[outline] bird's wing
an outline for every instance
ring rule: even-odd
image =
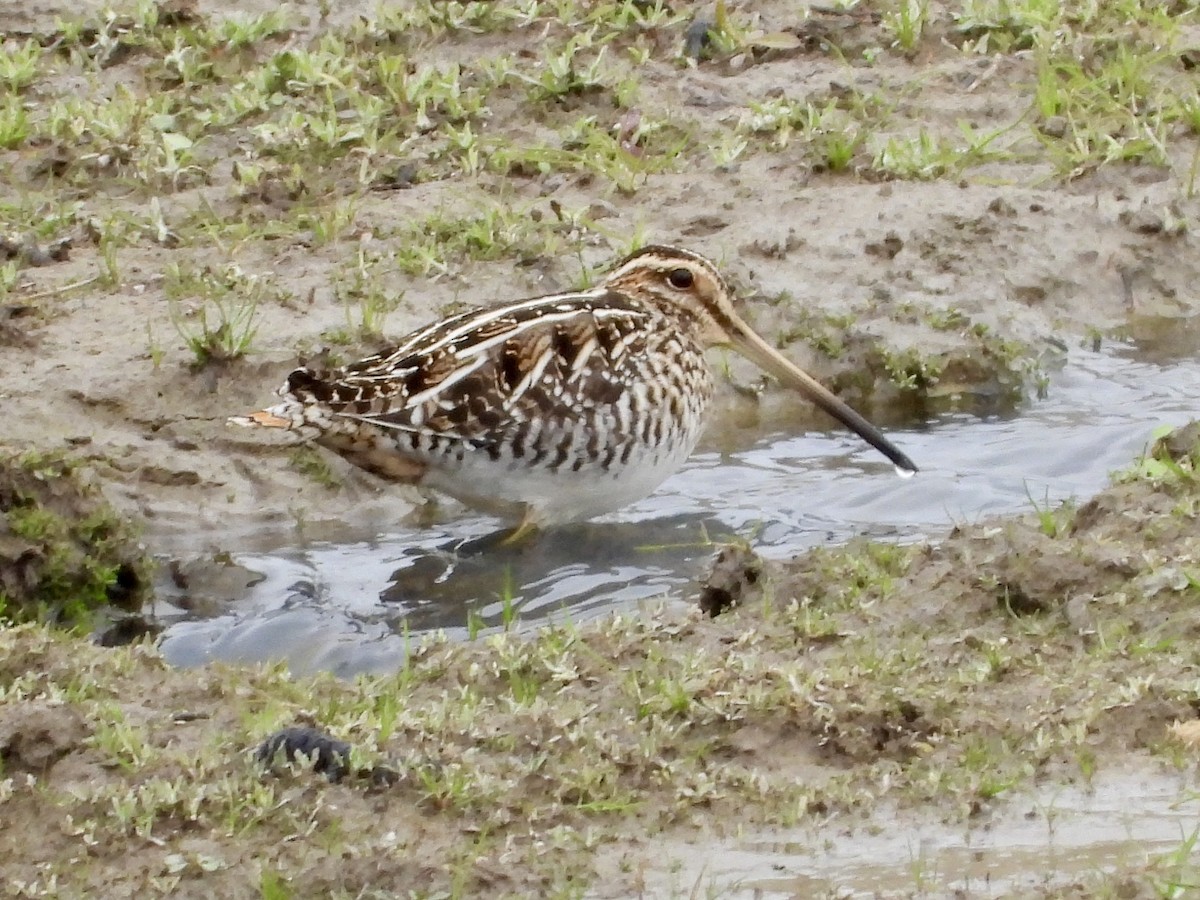
[[[596,409],[612,407],[627,389],[629,373],[646,341],[646,323],[651,314],[621,295],[598,292],[540,298],[494,310],[473,310],[417,332],[393,349],[327,374],[304,368],[293,371],[282,393],[300,400],[316,400],[337,416],[416,435],[463,442],[485,448],[516,439],[531,438],[547,427],[561,430],[593,416]]]

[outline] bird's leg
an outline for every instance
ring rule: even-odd
[[[431,491],[418,488],[421,496],[421,501],[408,515],[407,520],[423,528],[431,527],[441,521],[442,515],[442,508],[438,496]]]
[[[500,546],[509,548],[516,547],[532,537],[539,529],[534,514],[532,506],[526,504],[520,524],[500,541]]]

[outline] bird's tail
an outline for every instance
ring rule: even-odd
[[[271,409],[264,409],[246,415],[232,416],[228,417],[227,424],[245,427],[261,427],[291,429],[297,425],[292,419],[279,415]]]
[[[319,432],[330,425],[331,415],[328,403],[333,396],[333,390],[328,381],[305,367],[301,367],[291,372],[286,383],[275,392],[282,398],[279,403],[245,415],[228,417],[228,424],[246,427],[263,427],[308,432],[311,427]]]

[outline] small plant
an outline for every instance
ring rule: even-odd
[[[1034,509],[1038,519],[1040,531],[1049,538],[1056,538],[1065,534],[1074,518],[1076,510],[1074,504],[1067,501],[1053,508],[1047,495],[1040,504],[1035,500],[1029,490],[1028,483],[1025,488],[1027,498]]]
[[[1186,453],[1172,447],[1172,438],[1176,431],[1170,425],[1157,428],[1153,433],[1153,445],[1136,462],[1133,467],[1115,476],[1118,482],[1127,482],[1143,480],[1162,485],[1177,484],[1193,484],[1200,480],[1200,444],[1195,444]]]
[[[211,362],[224,363],[243,356],[251,347],[257,328],[256,303],[231,305],[220,301],[202,302],[189,316],[176,305],[172,310],[172,319],[178,332],[194,355],[198,366],[202,367]]]
[[[810,120],[812,113],[811,107],[785,98],[773,98],[762,102],[751,102],[748,111],[738,123],[738,130],[754,133],[773,135],[773,144],[778,150],[786,147],[795,128]]]
[[[379,338],[383,333],[387,318],[402,302],[404,293],[391,293],[384,288],[378,275],[374,270],[377,261],[369,257],[365,249],[360,246],[355,267],[349,279],[339,279],[334,292],[345,308],[346,320],[346,329],[338,333],[327,333],[334,342],[347,343],[356,335],[361,339]]]
[[[19,279],[19,269],[16,260],[10,260],[0,265],[0,302],[4,301],[12,290],[17,286]]]
[[[155,370],[160,368],[162,361],[165,356],[165,351],[158,343],[155,337],[152,325],[148,321],[146,325],[147,345],[147,354],[150,359]]]
[[[881,173],[904,179],[933,179],[957,173],[976,165],[1005,158],[1008,151],[994,149],[993,145],[1011,126],[984,133],[978,133],[968,123],[962,122],[959,127],[964,142],[956,144],[923,128],[911,138],[889,137],[873,156],[872,168]]]
[[[101,270],[99,276],[100,282],[111,290],[119,287],[121,283],[121,271],[117,253],[118,241],[110,235],[105,235],[100,241],[100,256]]]
[[[227,50],[233,51],[246,47],[254,47],[268,39],[284,33],[291,27],[287,9],[273,9],[256,16],[233,16],[223,19],[217,27],[216,34]]]
[[[501,620],[504,632],[510,631],[518,623],[518,613],[515,601],[515,589],[511,567],[505,567],[503,581],[500,593]]]
[[[862,122],[867,110],[861,109],[850,112],[831,102],[819,108],[808,103],[799,119],[799,125],[808,142],[809,154],[815,166],[834,172],[840,172],[848,169],[866,140],[867,126]]]
[[[288,462],[291,467],[323,487],[330,489],[335,489],[341,485],[341,481],[332,470],[326,457],[316,448],[309,446],[300,446],[289,455]]]
[[[467,639],[474,642],[486,627],[486,623],[480,612],[473,608],[467,610],[467,618],[466,622],[467,634]]]
[[[865,141],[865,133],[855,126],[850,126],[844,129],[823,131],[814,143],[819,159],[829,171],[840,172],[848,169],[859,149]]]
[[[532,100],[541,101],[583,93],[603,88],[604,83],[602,75],[606,48],[602,47],[590,62],[580,65],[578,58],[593,46],[595,33],[594,29],[589,32],[573,36],[561,49],[545,57],[541,75],[535,80],[531,79],[532,87]]]
[[[21,43],[5,42],[0,53],[0,85],[13,93],[19,92],[35,80],[39,63],[43,52],[39,43],[31,38]]]
[[[352,227],[357,214],[358,202],[354,197],[342,201],[323,205],[314,212],[310,211],[299,214],[295,220],[298,227],[309,231],[312,243],[316,246],[323,246],[337,241]]]
[[[113,706],[104,710],[101,720],[97,722],[91,740],[96,749],[107,755],[112,763],[126,772],[133,772],[145,765],[151,750],[145,743],[143,731],[126,722],[120,708]]]
[[[935,356],[923,355],[917,347],[899,351],[882,350],[882,365],[889,378],[900,390],[907,391],[924,392],[937,383],[942,373],[942,361]]]
[[[467,809],[482,801],[483,797],[477,797],[475,790],[478,786],[470,770],[461,762],[451,762],[444,765],[428,764],[414,770],[424,794],[423,800],[435,809]]]
[[[928,0],[896,0],[894,8],[884,13],[882,21],[883,29],[893,36],[893,45],[906,53],[912,54],[921,40],[928,17]]]
[[[262,869],[259,881],[259,893],[262,900],[292,900],[295,894],[290,885],[287,877],[282,873],[264,866]]]
[[[197,366],[202,367],[212,362],[223,363],[239,358],[249,351],[258,327],[257,306],[266,288],[262,279],[244,274],[236,265],[230,265],[220,272],[207,268],[195,273],[173,265],[167,272],[166,288],[172,321],[177,331],[193,354]],[[184,299],[191,299],[191,303],[185,306]]]
[[[20,98],[14,94],[9,96],[0,108],[0,149],[14,149],[22,145],[29,136],[31,131],[29,116],[24,104]]]
[[[1200,890],[1200,867],[1197,863],[1197,845],[1200,838],[1200,826],[1185,835],[1177,848],[1172,852],[1160,858],[1158,868],[1162,874],[1156,874],[1153,880],[1158,895],[1163,898],[1181,898]]]
[[[707,30],[707,37],[717,54],[723,56],[731,55],[746,46],[748,39],[748,29],[733,20],[729,13],[726,0],[717,0],[712,26]]]
[[[164,77],[173,83],[186,87],[190,87],[210,79],[213,73],[213,67],[204,50],[190,42],[182,34],[177,34],[172,48],[164,56],[162,61]]]
[[[1056,0],[965,0],[960,10],[952,13],[956,31],[965,36],[964,50],[981,54],[1010,52],[1031,49],[1043,34],[1052,34],[1062,11],[1062,4]]]
[[[716,166],[721,169],[726,169],[733,165],[749,146],[749,140],[735,132],[724,132],[716,143],[709,145],[708,150],[711,157]]]

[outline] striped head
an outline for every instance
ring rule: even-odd
[[[705,347],[729,345],[732,322],[736,319],[728,286],[712,262],[700,255],[680,248],[658,245],[650,245],[626,257],[605,278],[599,287],[620,293],[653,306],[669,317],[676,320]]]
[[[757,334],[735,311],[728,286],[711,261],[696,253],[668,246],[650,245],[628,256],[612,270],[599,287],[624,294],[652,306],[675,321],[704,347],[725,346],[732,348],[853,430],[903,470],[915,472],[917,467],[878,430],[809,375],[793,364]]]

